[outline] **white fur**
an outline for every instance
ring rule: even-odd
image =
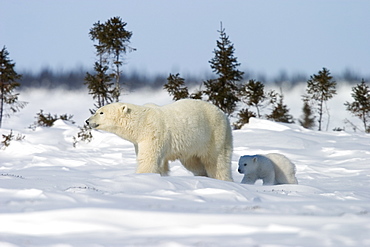
[[[133,143],[135,147],[138,162],[137,173],[159,173],[166,176],[169,170],[168,161],[179,159],[185,167],[196,175],[206,176],[227,181],[232,181],[231,170],[232,140],[232,134],[229,121],[225,114],[215,106],[204,101],[186,99],[164,106],[158,106],[153,104],[149,104],[142,106],[124,103],[115,103],[104,106],[96,111],[94,115],[87,120],[91,127],[113,133]]]
[[[298,184],[297,180],[295,176],[296,170],[295,166],[288,158],[283,155],[275,153],[271,153],[264,155],[247,155],[240,157],[239,161],[239,165],[238,172],[244,174],[244,176],[241,183],[250,184],[254,184],[258,178],[263,180],[263,185],[290,184]]]

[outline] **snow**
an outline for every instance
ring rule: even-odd
[[[89,143],[78,143],[75,149],[72,144],[74,137],[89,114],[87,109],[93,105],[90,96],[81,93],[61,92],[48,95],[43,91],[33,91],[22,95],[30,104],[16,116],[7,120],[0,134],[9,134],[11,128],[14,135],[20,134],[25,136],[24,140],[11,142],[10,146],[0,151],[0,246],[9,247],[37,246],[48,247],[156,246],[173,247],[198,246],[261,246],[266,247],[289,246],[370,246],[370,142],[369,135],[362,133],[307,130],[297,125],[277,123],[255,118],[241,130],[233,131],[234,141],[234,152],[232,162],[234,182],[228,182],[202,177],[196,177],[183,168],[178,161],[171,163],[171,175],[166,177],[155,174],[135,174],[136,163],[134,148],[132,144],[112,134],[93,131],[94,140]],[[268,186],[239,184],[243,176],[237,172],[238,159],[242,155],[272,153],[281,153],[289,158],[296,164],[298,185],[282,185]],[[74,113],[76,125],[58,120],[52,128],[39,127],[34,130],[26,128],[33,122],[33,118],[40,109],[55,114]],[[136,92],[126,96],[129,102],[141,104],[151,102],[159,104],[170,103],[170,98],[161,92],[159,94]],[[62,95],[66,98],[64,103],[57,100]],[[46,99],[53,99],[51,104],[45,104]]]

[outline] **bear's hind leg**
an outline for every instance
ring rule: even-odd
[[[263,185],[274,185],[278,184],[275,179],[275,174],[273,173],[271,173],[269,174],[262,179],[263,181]]]
[[[166,159],[165,161],[161,162],[160,168],[160,172],[161,176],[168,176],[169,168],[169,163]]]
[[[228,155],[218,154],[217,156],[213,157],[205,157],[201,159],[202,162],[205,166],[206,171],[208,176],[212,178],[213,178],[226,181],[233,181],[231,171],[231,161],[228,157],[230,156]]]

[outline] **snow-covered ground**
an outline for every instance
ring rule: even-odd
[[[0,152],[0,247],[46,246],[50,247],[151,246],[177,247],[190,246],[311,246],[370,246],[370,136],[363,133],[343,132],[320,132],[304,129],[298,126],[255,119],[241,130],[234,131],[234,151],[232,167],[235,182],[226,182],[203,177],[194,177],[177,162],[171,163],[171,174],[167,178],[154,174],[135,174],[136,163],[133,145],[109,133],[93,131],[94,140],[89,143],[78,143],[75,149],[72,144],[73,139],[85,119],[89,116],[88,109],[92,107],[91,97],[85,93],[32,91],[21,94],[21,99],[31,103],[22,112],[6,121],[0,134],[18,133],[25,136],[24,140],[11,142],[10,146]],[[236,173],[239,156],[249,154],[264,154],[272,152],[283,153],[297,165],[298,185],[262,186],[260,182],[255,185],[240,184],[243,175]],[[33,130],[26,128],[34,121],[34,117],[40,109],[55,114],[74,114],[75,125],[58,120],[53,127]],[[125,96],[125,101],[141,104],[149,102],[163,104],[171,101],[166,93],[137,92]],[[351,100],[348,91],[345,100]],[[286,96],[290,101],[293,96]]]

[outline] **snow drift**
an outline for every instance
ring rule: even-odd
[[[253,118],[242,130],[234,131],[233,175],[235,182],[228,182],[192,175],[178,162],[171,163],[171,175],[163,178],[157,174],[135,174],[136,163],[134,147],[129,143],[112,134],[93,131],[94,140],[89,143],[78,143],[75,149],[72,144],[73,138],[79,130],[76,125],[58,120],[52,128],[37,128],[33,131],[24,127],[31,123],[32,118],[25,109],[18,117],[8,120],[0,134],[19,133],[26,137],[21,141],[12,141],[9,147],[0,151],[0,246],[8,247],[39,246],[62,247],[139,246],[160,246],[173,247],[198,246],[370,246],[370,168],[369,164],[370,150],[369,135],[360,133],[338,132],[320,132],[308,130],[293,124],[283,124]],[[239,184],[243,176],[236,171],[240,155],[280,153],[286,156],[296,164],[298,185],[286,185],[268,186]],[[45,112],[78,114],[77,123],[88,117],[89,101],[83,96],[79,98],[66,94],[69,106],[75,108],[75,112],[65,111],[66,104],[49,105]],[[39,111],[38,106],[29,104],[33,114]],[[81,108],[74,107],[80,101]]]

